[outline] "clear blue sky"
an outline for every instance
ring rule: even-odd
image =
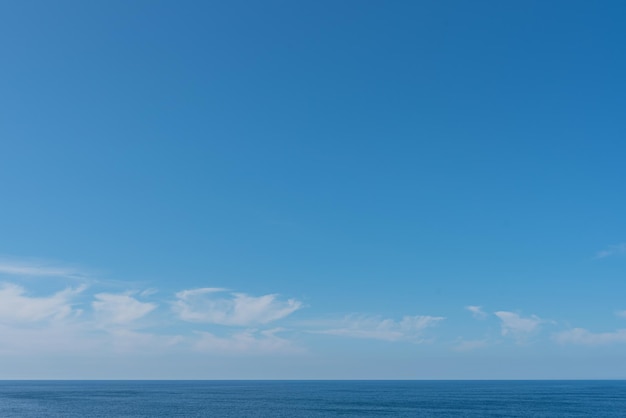
[[[626,378],[626,121],[626,4],[621,1],[194,1],[11,1],[0,6],[0,378]]]

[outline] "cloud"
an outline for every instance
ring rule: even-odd
[[[118,325],[128,324],[146,315],[155,309],[157,305],[153,303],[141,302],[136,299],[127,293],[121,294],[100,293],[93,296],[96,300],[92,303],[92,308],[102,324],[120,324]]]
[[[175,294],[177,299],[171,306],[178,315],[180,319],[191,322],[208,323],[223,325],[246,326],[257,324],[265,324],[285,317],[302,307],[302,303],[294,299],[289,299],[285,301],[280,301],[275,293],[257,297],[249,296],[243,293],[230,293],[224,295],[225,289],[217,288],[201,288],[181,291]]]
[[[464,307],[469,311],[470,311],[475,319],[483,319],[487,318],[488,314],[483,311],[481,306],[473,306],[472,305]]]
[[[478,349],[486,347],[488,344],[487,340],[465,340],[461,339],[459,343],[453,348],[456,351],[469,351]]]
[[[122,292],[100,292],[93,294],[85,294],[86,286],[62,288],[54,292],[32,294],[27,287],[18,284],[0,282],[0,356],[13,356],[26,358],[52,358],[59,355],[94,359],[113,354],[125,355],[175,353],[190,353],[194,351],[246,355],[302,352],[291,341],[279,335],[283,330],[279,328],[265,329],[248,329],[229,334],[214,334],[206,332],[169,332],[173,315],[170,310],[170,318],[155,317],[150,323],[141,321],[158,308],[158,304],[148,299],[157,291],[153,288],[146,291],[129,290]],[[175,306],[179,309],[178,315],[192,321],[238,326],[252,324],[264,324],[285,317],[301,307],[301,303],[293,299],[283,300],[274,294],[255,297],[240,293],[229,293],[222,289],[207,289],[184,290],[177,293]],[[150,332],[137,332],[137,325],[150,325]],[[80,302],[84,309],[76,309]],[[46,282],[46,288],[54,283]]]
[[[3,258],[0,261],[0,274],[16,276],[41,277],[60,277],[73,278],[84,277],[85,275],[75,268],[59,266],[37,260],[22,260]]]
[[[0,322],[0,355],[31,356],[35,358],[56,353],[68,353],[81,355],[87,353],[94,353],[101,345],[101,340],[93,335],[86,337],[84,329],[78,324],[71,321],[50,321],[50,322],[31,324],[7,324]]]
[[[11,283],[0,283],[0,353],[20,356],[46,354],[54,352],[88,352],[91,348],[91,340],[87,338],[76,338],[80,332],[82,311],[74,308],[74,300],[86,287],[67,288],[45,296],[31,296],[26,289],[19,285]]]
[[[140,296],[145,297],[151,296],[159,292],[158,291],[158,290],[154,288],[149,288],[144,290],[139,293]]]
[[[198,351],[227,354],[258,354],[291,353],[302,352],[303,350],[295,346],[288,340],[277,336],[276,334],[285,330],[279,328],[275,328],[268,330],[262,330],[250,329],[235,333],[227,337],[220,337],[208,332],[197,332],[199,339],[194,345],[194,349]]]
[[[70,301],[78,294],[82,292],[86,287],[82,286],[77,288],[67,288],[49,296],[43,297],[33,297],[26,295],[26,290],[22,287],[18,285],[10,283],[2,283],[0,286],[0,322],[6,323],[25,322],[34,322],[51,319],[62,319],[80,311],[74,310]]]
[[[41,358],[52,355],[60,354],[84,357],[96,357],[107,356],[113,353],[139,354],[143,356],[147,353],[153,355],[169,349],[182,340],[181,336],[138,332],[123,328],[113,328],[103,331],[93,327],[89,320],[78,320],[76,321],[60,321],[48,323],[43,326],[33,327],[0,325],[0,354]]]
[[[147,349],[151,354],[166,350],[179,344],[183,341],[183,337],[178,335],[160,335],[152,333],[142,332],[137,332],[132,330],[121,328],[117,328],[109,331],[110,338],[103,339],[103,344],[106,344],[105,348],[110,348],[113,352],[120,353],[146,352]]]
[[[617,311],[616,310],[615,315],[621,318],[626,318],[626,310],[621,310],[623,311]]]
[[[501,321],[501,331],[502,335],[506,336],[508,335],[519,340],[522,340],[539,328],[540,324],[544,322],[543,320],[535,315],[524,318],[517,313],[505,311],[499,311],[494,313]]]
[[[607,249],[600,251],[596,253],[595,259],[600,259],[613,256],[622,256],[626,255],[626,243],[619,243],[621,244],[613,245],[609,246]]]
[[[425,329],[434,326],[444,319],[443,317],[425,316],[404,316],[399,322],[391,319],[381,319],[377,317],[353,316],[349,316],[340,321],[339,326],[335,328],[312,332],[316,333],[332,335],[355,338],[372,339],[390,341],[410,340],[416,342],[422,341],[421,336]]]
[[[594,333],[582,328],[576,328],[569,330],[560,332],[553,335],[553,339],[558,342],[564,344],[593,345],[591,346],[602,345],[606,345],[614,343],[626,343],[626,329],[620,329],[613,332],[598,333]]]
[[[75,308],[77,298],[87,287],[83,285],[76,288],[69,287],[46,296],[33,296],[22,286],[12,283],[0,283],[0,352],[5,354],[38,356],[56,353],[70,353],[77,354],[117,352],[145,349],[156,350],[167,345],[170,337],[134,332],[126,328],[134,321],[156,308],[155,304],[141,302],[132,297],[130,293],[120,294],[101,293],[94,295],[95,300],[91,304],[92,310],[87,312]]]

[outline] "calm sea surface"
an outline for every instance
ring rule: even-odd
[[[626,417],[626,381],[0,381],[0,418],[59,417],[322,417],[345,416],[364,417],[390,416],[403,417],[564,417],[573,416],[598,417]]]

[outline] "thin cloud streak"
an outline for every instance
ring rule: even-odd
[[[46,277],[62,277],[75,278],[84,276],[78,270],[65,267],[59,267],[44,265],[40,263],[33,262],[29,263],[4,260],[0,260],[0,273],[12,276]]]
[[[488,343],[487,340],[482,339],[480,340],[467,340],[461,339],[453,348],[454,351],[465,352],[487,347]]]
[[[597,259],[601,259],[614,256],[626,256],[626,243],[619,243],[621,244],[613,245],[609,246],[607,249],[597,252],[594,258]]]
[[[217,354],[236,355],[245,355],[290,354],[305,352],[302,348],[295,346],[290,340],[275,335],[286,330],[280,328],[265,330],[249,329],[234,333],[225,337],[221,337],[208,332],[201,331],[197,331],[198,340],[193,344],[193,348],[197,351]]]
[[[311,331],[312,333],[323,334],[345,337],[365,339],[371,339],[389,341],[399,341],[404,340],[416,342],[423,342],[422,335],[425,329],[436,325],[445,319],[444,317],[426,316],[404,316],[401,320],[397,321],[390,319],[382,319],[378,317],[356,316],[348,316],[339,322],[338,326],[330,329]]]
[[[620,329],[613,332],[595,333],[583,328],[576,328],[569,330],[560,332],[553,335],[553,339],[557,342],[563,344],[572,344],[592,346],[607,345],[617,343],[626,343],[626,329]]]

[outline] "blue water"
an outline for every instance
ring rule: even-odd
[[[0,381],[0,418],[59,417],[270,417],[468,417],[626,417],[626,381]]]

